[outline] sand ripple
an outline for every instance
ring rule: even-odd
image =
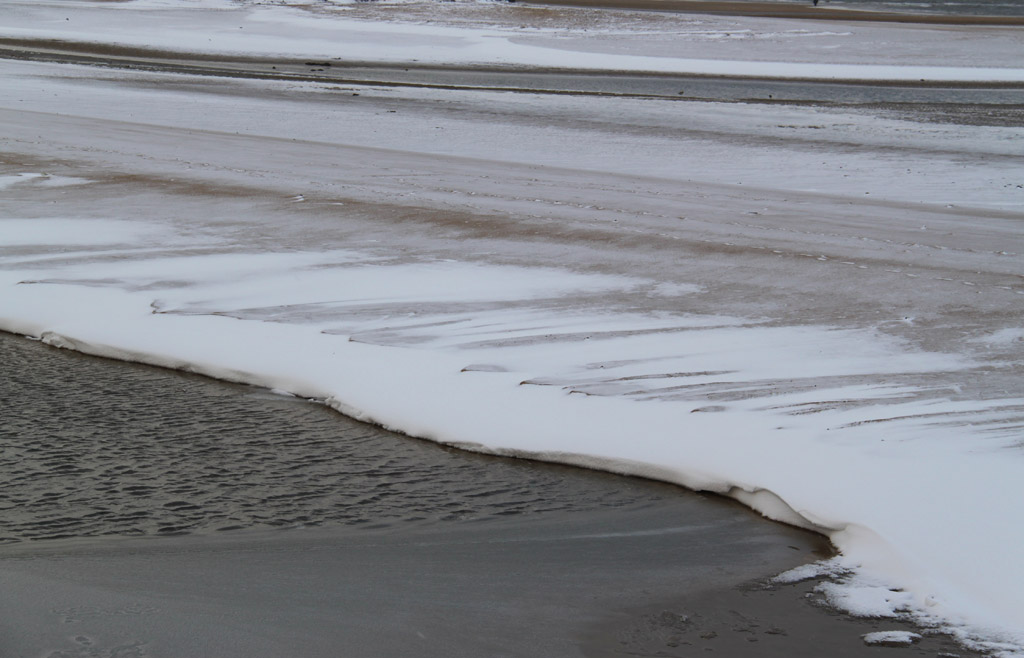
[[[272,526],[286,527],[337,524],[379,526],[397,523],[479,518],[547,511],[629,505],[679,493],[671,487],[556,466],[474,455],[406,438],[346,418],[324,407],[246,387],[227,385],[200,377],[90,358],[0,333],[0,360],[6,369],[0,385],[4,411],[0,437],[0,542],[105,535],[172,534]]]

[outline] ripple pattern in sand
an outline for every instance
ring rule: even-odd
[[[58,350],[15,336],[0,334],[0,361],[5,367],[0,383],[0,542],[105,535],[171,534],[271,526],[287,527],[333,523],[368,526],[628,505],[678,494],[678,490],[661,485],[552,465],[474,455],[401,436],[345,418],[322,406],[278,396],[260,390],[143,366],[107,361]]]

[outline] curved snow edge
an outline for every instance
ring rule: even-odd
[[[213,366],[184,359],[125,349],[109,345],[81,340],[51,330],[35,331],[26,323],[15,323],[0,317],[0,329],[32,338],[51,346],[103,358],[143,364],[206,376],[217,380],[260,387],[322,402],[341,414],[394,432],[475,453],[532,460],[578,467],[675,484],[694,491],[714,493],[736,500],[771,520],[819,533],[831,539],[834,532],[845,530],[846,524],[831,523],[795,509],[780,496],[769,489],[733,483],[698,471],[684,471],[641,461],[597,456],[563,451],[529,450],[491,446],[476,442],[449,440],[423,432],[414,432],[371,415],[323,391],[302,387],[283,387],[254,372]]]
[[[883,537],[860,524],[821,519],[793,507],[782,496],[766,488],[740,483],[694,469],[670,468],[637,460],[604,457],[558,450],[508,448],[446,438],[428,421],[420,424],[416,419],[417,408],[405,409],[406,418],[389,421],[392,404],[375,412],[341,400],[346,396],[334,394],[329,384],[294,375],[297,360],[287,360],[294,373],[287,376],[288,368],[265,367],[262,372],[226,365],[247,351],[215,342],[231,336],[215,330],[212,343],[199,350],[209,357],[211,348],[218,358],[195,359],[182,355],[191,350],[178,348],[178,353],[158,353],[155,349],[173,351],[175,346],[160,342],[161,330],[144,337],[133,335],[125,341],[143,346],[140,350],[115,346],[105,342],[74,337],[67,331],[46,330],[40,323],[0,317],[0,330],[27,336],[52,346],[104,358],[139,363],[207,376],[214,379],[282,391],[326,404],[344,415],[413,437],[479,453],[533,459],[667,482],[695,490],[725,495],[757,511],[770,519],[814,531],[828,537],[841,556],[832,559],[842,566],[839,582],[824,583],[832,588],[823,591],[834,606],[856,616],[901,616],[928,627],[952,634],[963,643],[1002,656],[1024,656],[1024,647],[1008,629],[980,626],[941,606],[931,609],[932,596],[910,589],[883,615],[862,608],[858,592],[904,593],[903,589],[877,576],[869,565],[879,555],[913,564]],[[257,322],[260,341],[275,344],[278,327]],[[423,359],[414,366],[436,366],[435,355],[422,355],[411,350],[406,356]],[[207,318],[217,323],[252,324],[221,316]],[[456,436],[475,425],[469,422],[452,430]],[[374,380],[370,387],[381,384],[378,372]],[[348,343],[352,348],[361,349],[366,346]],[[420,372],[418,382],[427,381]],[[364,401],[381,399],[363,396]],[[850,558],[848,548],[858,557]],[[416,382],[404,386],[415,388]],[[373,350],[388,349],[371,346]]]

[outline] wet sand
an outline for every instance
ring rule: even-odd
[[[825,539],[762,519],[736,504],[662,484],[560,466],[469,454],[392,434],[348,419],[316,404],[194,376],[65,352],[7,334],[0,334],[5,415],[0,427],[2,454],[0,578],[0,654],[7,656],[486,656],[751,655],[878,655],[859,638],[873,630],[909,628],[889,621],[852,619],[828,612],[811,592],[814,582],[769,589],[765,581],[777,573],[828,554]],[[942,637],[928,637],[916,648],[931,655],[944,651],[969,656]]]

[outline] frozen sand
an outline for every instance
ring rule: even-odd
[[[427,438],[652,475],[733,495],[770,515],[825,530],[866,579],[840,599],[859,609],[911,608],[993,638],[1018,630],[1022,570],[1008,546],[1019,545],[1019,506],[992,507],[994,481],[1007,501],[1019,500],[1020,356],[1020,133],[1012,126],[962,125],[933,109],[773,107],[422,91],[206,80],[7,63],[12,94],[4,115],[10,175],[42,172],[94,182],[61,188],[39,184],[50,178],[19,179],[7,187],[10,241],[24,234],[26,219],[54,238],[43,245],[13,244],[6,253],[5,327],[85,350],[146,360],[332,399],[336,407]],[[851,51],[842,35],[787,35],[758,28],[777,51],[792,37],[841,46],[835,59],[871,63],[870,49]],[[971,64],[1011,66],[1012,36],[963,51]],[[629,33],[574,41],[571,48],[622,49]],[[899,32],[909,45],[936,35]],[[83,219],[91,223],[76,236],[63,229]]]

